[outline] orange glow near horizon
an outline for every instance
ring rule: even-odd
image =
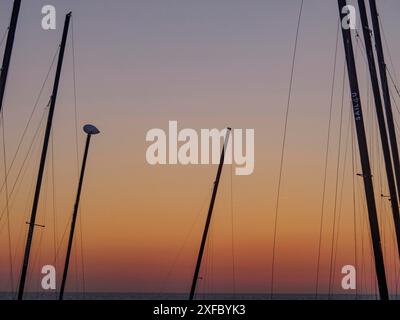
[[[67,5],[74,11],[78,110],[78,156],[76,150],[72,56],[70,38],[67,50],[54,121],[53,142],[48,154],[37,222],[46,226],[35,230],[27,287],[29,291],[40,291],[41,267],[47,264],[56,264],[58,283],[61,278],[69,227],[78,179],[77,155],[80,163],[85,136],[80,127],[92,122],[102,133],[92,139],[67,287],[69,291],[83,291],[83,277],[86,291],[113,292],[189,292],[193,271],[216,172],[217,165],[175,165],[151,166],[146,161],[146,133],[153,128],[167,129],[169,120],[177,120],[179,129],[234,128],[255,130],[255,170],[251,176],[236,176],[231,165],[224,166],[199,283],[199,292],[269,293],[271,286],[271,266],[278,178],[293,40],[298,9],[287,1],[255,2],[251,5],[238,1],[229,6],[217,5],[212,1],[166,6],[160,0],[157,6],[148,5],[146,1],[126,2],[118,8],[106,3],[100,5],[74,0]],[[337,18],[336,3],[327,4],[311,0],[305,9],[295,72],[278,213],[274,286],[276,293],[315,293],[325,156]],[[341,267],[349,264],[357,267],[359,293],[376,292],[362,180],[355,175],[355,196],[353,200],[353,155],[356,165],[354,174],[360,171],[357,145],[353,135],[346,81],[339,167],[337,172],[340,114],[344,60],[341,41],[339,45],[323,221],[319,281],[319,293],[328,292],[331,253],[335,263],[333,270],[333,292],[349,294],[340,288]],[[33,3],[27,3],[22,10],[5,103],[6,160],[9,167],[59,39],[61,30],[45,34],[30,13],[37,11]],[[14,191],[10,197],[10,221],[13,280],[11,285],[6,210],[0,222],[0,292],[15,289],[18,282],[43,134],[42,125]],[[366,67],[359,52],[358,61],[365,119],[389,285],[392,292],[396,290],[396,273],[399,269],[389,202],[379,195],[387,193],[376,120],[366,81]],[[53,76],[52,72],[8,180],[9,194],[12,189],[48,100]],[[400,9],[398,1],[380,2],[393,57],[400,56],[400,45],[396,41],[399,22],[393,8]],[[9,13],[9,5],[0,4],[0,30],[4,30]],[[331,251],[335,206],[337,216],[334,242],[335,250]],[[0,206],[5,209],[5,194],[0,192]],[[61,15],[65,1],[55,0]],[[0,160],[0,182],[4,179],[3,164]]]

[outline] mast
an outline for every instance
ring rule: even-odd
[[[379,82],[377,72],[372,44],[371,33],[369,26],[367,14],[364,0],[358,0],[358,4],[359,8],[366,50],[373,92],[381,139],[382,147],[389,190],[394,224],[396,233],[397,245],[399,255],[400,257],[400,218],[397,193],[391,158],[389,143],[385,121],[382,101],[380,93]]]
[[[369,157],[364,124],[357,73],[352,42],[350,28],[341,27],[342,31],[343,41],[346,58],[353,110],[355,124],[358,141],[360,157],[362,169],[362,175],[364,182],[366,200],[373,248],[377,279],[381,300],[389,300],[383,255],[382,251],[376,207]],[[340,19],[340,23],[346,19],[348,13],[346,0],[338,0],[338,6]]]
[[[390,143],[396,180],[398,194],[398,198],[400,201],[400,165],[399,152],[397,142],[396,134],[393,117],[392,106],[389,89],[387,76],[386,71],[386,66],[382,43],[380,27],[377,8],[375,0],[369,0],[373,28],[373,32],[375,41],[375,46],[378,60],[378,64],[380,72],[380,77],[385,107],[387,125],[390,139]]]
[[[64,269],[59,297],[59,300],[63,300],[64,293],[67,277],[69,265],[71,251],[73,242],[74,234],[80,199],[83,182],[88,154],[91,138],[92,134],[93,135],[99,134],[100,132],[97,128],[91,125],[87,125],[83,127],[86,134],[87,132],[87,136],[85,148],[82,165],[78,187],[74,209],[72,218],[71,227],[68,244],[66,257]]]
[[[0,80],[0,113],[2,110],[3,102],[5,90],[8,74],[11,58],[14,42],[19,13],[21,4],[21,0],[15,0],[13,6],[11,20],[8,32],[5,50],[3,60],[1,71]]]
[[[45,166],[48,147],[52,126],[53,117],[55,108],[59,84],[65,49],[68,34],[71,12],[66,15],[59,55],[54,85],[52,93],[51,100],[47,122],[44,140],[39,169],[34,197],[33,204],[29,226],[27,239],[19,286],[18,296],[18,300],[22,300],[23,298],[25,284],[29,261],[31,246],[34,232],[37,210],[39,202],[41,187]]]
[[[205,226],[199,251],[196,265],[195,269],[190,293],[189,300],[193,300],[195,293],[197,285],[198,278],[201,266],[202,258],[204,251],[205,245],[207,240],[207,236],[212,216],[215,201],[218,189],[220,179],[222,171],[225,158],[225,154],[228,144],[231,128],[227,128],[227,130],[223,148],[221,154],[220,161],[217,173],[210,204],[207,217]]]

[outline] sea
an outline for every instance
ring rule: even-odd
[[[188,300],[188,293],[127,293],[105,292],[87,292],[85,293],[65,293],[64,300]],[[378,296],[374,295],[345,295],[341,294],[333,295],[321,294],[316,297],[315,294],[275,294],[272,298],[272,300],[378,300]],[[270,294],[253,294],[249,293],[239,294],[226,294],[222,293],[210,294],[201,294],[201,293],[196,296],[196,300],[271,300]],[[24,300],[57,300],[57,293],[27,292],[24,296]],[[16,293],[0,293],[0,300],[12,300],[16,299]],[[391,300],[400,300],[400,295],[395,296],[391,296]]]

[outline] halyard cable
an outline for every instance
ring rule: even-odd
[[[317,259],[316,284],[315,293],[315,297],[318,298],[319,273],[320,267],[321,250],[322,238],[323,227],[324,213],[325,201],[327,178],[327,173],[329,154],[330,141],[331,131],[332,115],[334,95],[335,81],[336,77],[337,55],[338,51],[339,29],[339,23],[337,27],[336,40],[334,59],[333,73],[330,99],[329,116],[327,136],[325,155],[325,166],[324,171],[323,186],[321,206],[321,214],[319,230],[318,254]]]
[[[342,96],[340,114],[339,137],[339,141],[337,158],[336,175],[335,189],[334,200],[333,223],[331,248],[330,259],[329,278],[328,291],[329,297],[331,293],[332,279],[332,269],[333,255],[334,239],[336,227],[336,218],[337,202],[338,188],[339,172],[340,166],[341,146],[342,132],[343,120],[344,98],[345,71],[344,71],[342,82]]]
[[[289,88],[287,104],[286,109],[284,129],[284,133],[283,137],[281,154],[279,175],[277,193],[276,203],[274,224],[273,245],[272,253],[271,274],[271,287],[270,298],[273,299],[274,289],[275,262],[276,248],[277,228],[278,220],[279,206],[281,186],[282,177],[284,160],[285,151],[287,134],[288,120],[290,108],[294,73],[296,58],[298,40],[300,27],[303,8],[304,0],[301,0],[301,2],[298,19],[294,48],[292,62],[290,81]]]
[[[78,134],[78,119],[77,102],[76,69],[76,56],[75,52],[74,23],[74,18],[72,15],[71,28],[71,37],[72,53],[73,75],[73,81],[74,103],[74,110],[75,132],[75,136],[77,167],[77,173],[79,178],[79,157]],[[85,297],[86,290],[85,277],[84,257],[83,234],[82,215],[80,209],[79,220],[80,241],[81,253],[81,265],[82,279],[83,297]]]
[[[12,258],[12,243],[11,234],[10,219],[9,200],[8,196],[9,196],[7,169],[6,145],[6,141],[4,123],[4,109],[3,109],[0,116],[1,117],[2,137],[3,160],[4,174],[5,196],[6,209],[7,227],[8,246],[9,262],[10,283],[11,291],[14,295],[14,276]]]
[[[22,143],[27,133],[28,129],[38,105],[44,89],[51,71],[56,59],[59,48],[58,48],[54,56],[50,67],[43,82],[40,90],[30,115],[27,123],[25,127],[19,142],[15,153],[11,162],[10,166],[8,170],[7,176],[9,175],[12,168],[22,145]],[[4,183],[0,189],[1,193],[4,187]]]
[[[233,165],[231,165],[230,176],[230,197],[231,223],[231,240],[232,260],[232,271],[233,289],[233,293],[235,296],[236,292],[236,280],[235,259],[235,239],[234,235],[235,223],[235,218],[233,204]]]

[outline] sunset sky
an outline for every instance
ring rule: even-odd
[[[179,165],[151,166],[146,161],[146,132],[154,128],[168,129],[168,121],[177,120],[179,129],[234,128],[255,130],[255,170],[251,176],[234,176],[234,166],[224,166],[199,286],[200,291],[268,293],[270,289],[273,231],[284,123],[293,51],[300,1],[238,0],[114,0],[35,0],[22,3],[4,104],[6,163],[10,165],[60,40],[65,14],[72,10],[75,51],[79,162],[82,156],[85,135],[81,129],[86,122],[96,125],[102,133],[92,140],[71,267],[68,290],[82,292],[84,279],[86,291],[147,292],[188,292],[217,167],[213,165]],[[315,292],[315,287],[325,154],[338,17],[337,1],[304,0],[294,75],[278,215],[275,278],[275,291],[280,293]],[[27,289],[40,290],[41,266],[55,263],[54,240],[59,248],[57,256],[57,276],[60,281],[67,237],[63,236],[72,212],[78,177],[75,129],[72,34],[70,28],[54,121],[53,144],[49,151],[37,222],[46,226],[35,231]],[[352,174],[352,140],[347,75],[346,73],[342,135],[336,211],[340,213],[334,287],[337,292],[345,293],[340,286],[342,265],[355,264]],[[372,165],[390,289],[394,293],[395,271],[400,267],[394,253],[393,230],[389,202],[378,195],[387,193],[374,112],[362,52],[354,41]],[[339,37],[323,228],[319,291],[326,292],[328,285],[334,210],[344,64],[343,45]],[[44,128],[43,124],[10,200],[11,247],[13,258],[13,290],[17,286],[31,207]],[[356,177],[356,228],[358,285],[362,292],[375,292],[371,265],[370,244],[362,181]],[[378,6],[393,61],[387,64],[395,77],[400,70],[400,2],[396,0],[378,0]],[[50,96],[54,74],[53,68],[8,179],[10,193],[26,155]],[[7,221],[5,215],[0,222],[0,291],[11,291]],[[57,9],[57,30],[44,31],[41,27],[41,7],[49,3]],[[12,0],[0,0],[0,41],[8,25],[12,7]],[[1,152],[0,181],[4,182],[4,160]],[[5,193],[2,189],[0,196],[1,209],[5,208]],[[356,164],[359,169],[358,149],[355,149]],[[400,122],[399,112],[394,110],[396,121]]]

